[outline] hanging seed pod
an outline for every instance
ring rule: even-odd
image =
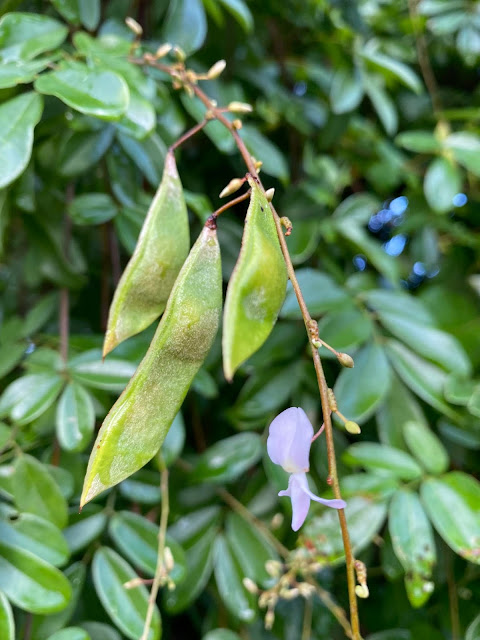
[[[126,478],[146,464],[155,454],[161,446],[190,386],[193,379],[209,352],[218,329],[222,304],[222,285],[220,251],[215,229],[205,226],[182,268],[172,290],[166,309],[147,352],[131,380],[107,416],[99,432],[90,458],[81,499],[81,506],[106,489]]]
[[[177,170],[173,153],[167,153],[162,180],[149,209],[134,252],[119,282],[110,308],[103,352],[104,357],[121,342],[145,329],[164,311],[167,300],[175,280],[188,253],[189,245],[189,232],[187,208],[184,199],[182,186]]]
[[[277,234],[276,228],[267,199],[255,181],[250,178],[251,198],[246,218],[241,251],[227,289],[224,313],[223,334],[223,360],[225,377],[230,381],[239,366],[261,347],[273,329],[286,293],[287,273]]]

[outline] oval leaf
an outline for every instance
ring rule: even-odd
[[[422,475],[422,469],[412,457],[407,453],[389,446],[371,442],[364,442],[351,445],[342,457],[345,463],[353,466],[359,465],[372,470],[380,470],[386,472],[390,475],[403,480],[412,480],[418,478]]]
[[[137,640],[141,637],[148,606],[148,589],[142,584],[133,589],[125,589],[124,584],[138,576],[129,564],[110,548],[104,547],[96,551],[93,559],[92,574],[96,591],[101,602],[111,619],[124,635],[133,640]],[[157,607],[155,606],[150,629],[147,640],[158,640],[161,635],[161,618]]]
[[[449,458],[448,453],[440,440],[426,424],[414,421],[407,421],[403,426],[403,435],[408,447],[412,453],[427,471],[431,473],[438,474],[445,472],[449,465]]]
[[[67,385],[57,405],[56,420],[56,429],[59,442],[62,448],[69,451],[82,451],[88,444],[92,436],[95,424],[95,413],[93,401],[90,395],[82,386],[75,382],[73,382]]]
[[[433,160],[427,169],[424,180],[424,191],[427,202],[433,210],[439,213],[444,213],[453,207],[453,199],[455,195],[461,191],[462,181],[459,169],[444,157],[440,157]]]
[[[438,533],[454,551],[469,561],[480,564],[480,520],[479,516],[480,492],[480,483],[474,477],[462,472],[451,472],[440,478],[429,478],[422,483],[421,490],[421,496],[423,504]]]
[[[0,18],[0,58],[3,63],[25,61],[32,59],[39,54],[56,48],[64,41],[68,34],[68,28],[56,20],[43,15],[32,13],[10,12]]]
[[[15,640],[15,623],[12,610],[9,602],[5,595],[0,591],[0,637],[4,640]]]
[[[213,445],[202,454],[194,469],[192,476],[193,481],[205,481],[219,483],[233,481],[242,475],[262,457],[262,445],[260,436],[255,433],[242,433],[219,441]]]
[[[273,329],[285,296],[287,277],[285,262],[281,250],[271,208],[265,196],[256,183],[250,179],[252,193],[245,223],[245,227],[240,254],[228,286],[225,303],[222,345],[225,377],[230,381],[239,366],[261,347]]]
[[[170,293],[176,278],[188,254],[189,246],[189,233],[188,216],[181,183],[177,170],[173,153],[169,153],[166,158],[162,180],[145,219],[135,250],[118,284],[110,309],[103,352],[104,356],[124,340],[148,327],[164,310]]]
[[[193,247],[175,283],[164,314],[147,353],[127,387],[115,404],[101,427],[90,458],[81,499],[82,505],[107,488],[116,484],[136,471],[149,461],[159,449],[176,415],[194,377],[209,352],[217,331],[222,303],[222,286],[220,252],[215,230],[205,227]]]
[[[57,632],[48,638],[48,640],[90,640],[90,637],[87,632],[79,627],[68,627]]]
[[[21,425],[27,424],[44,413],[51,405],[55,400],[63,385],[63,380],[55,374],[51,373],[39,373],[33,374],[25,375],[12,382],[5,390],[0,400],[0,416],[9,415],[11,420]]]

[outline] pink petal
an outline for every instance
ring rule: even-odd
[[[268,453],[273,462],[280,465],[287,471],[291,473],[300,473],[309,469],[309,457],[313,428],[302,408],[291,407],[278,415],[272,422],[269,429],[269,436],[267,442]]]

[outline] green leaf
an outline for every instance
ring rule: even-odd
[[[154,131],[156,124],[156,115],[155,110],[149,101],[132,88],[130,88],[130,97],[127,110],[122,118],[116,125],[118,130],[123,131],[128,135],[140,140],[142,140]]]
[[[23,336],[28,337],[33,335],[47,323],[58,308],[58,302],[59,302],[57,293],[51,293],[39,299],[39,301],[30,309],[25,318],[22,333]]]
[[[362,51],[362,56],[377,67],[384,71],[386,71],[397,78],[406,86],[416,93],[421,93],[423,89],[422,83],[414,71],[409,67],[398,60],[374,50],[370,45],[373,43],[369,43],[366,48]]]
[[[192,473],[192,479],[196,481],[205,481],[218,483],[231,482],[243,474],[261,458],[262,452],[261,437],[256,433],[243,433],[218,441],[204,452],[200,457]]]
[[[379,208],[380,204],[377,198],[367,193],[356,193],[343,200],[336,208],[332,216],[332,220],[341,227],[343,223],[350,225],[354,224],[363,226],[369,221],[371,217]]]
[[[159,503],[161,499],[160,482],[160,473],[144,469],[137,472],[122,482],[119,488],[121,495],[125,498],[133,502],[137,502],[141,504],[154,505]]]
[[[62,532],[65,538],[70,551],[72,555],[85,548],[100,536],[104,530],[107,524],[107,515],[102,511],[92,511],[91,508],[85,508],[81,514],[76,513],[72,514],[69,526]]]
[[[59,376],[52,373],[40,373],[25,375],[12,382],[5,390],[0,399],[0,416],[9,415],[12,421],[21,425],[28,424],[41,415],[51,406],[56,399],[63,385],[63,381]]]
[[[375,78],[369,77],[365,86],[365,90],[387,134],[391,136],[397,131],[398,125],[398,114],[394,103],[387,92],[381,84],[375,80]]]
[[[68,211],[69,215],[75,224],[84,225],[101,224],[113,218],[118,212],[118,208],[110,195],[105,193],[85,193],[74,198],[69,207]]]
[[[127,111],[129,100],[129,89],[123,78],[114,72],[90,69],[86,66],[79,65],[74,68],[63,69],[44,74],[35,81],[35,89],[41,93],[55,96],[74,109],[85,114],[109,120],[116,120]]]
[[[228,286],[224,308],[222,346],[225,378],[230,381],[238,367],[262,346],[274,327],[285,296],[287,281],[287,272],[270,206],[265,196],[252,179],[250,183],[252,193],[246,219],[240,254]]]
[[[181,47],[186,54],[191,54],[198,50],[204,42],[207,32],[207,23],[204,9],[200,0],[176,0],[169,5],[169,10],[163,25],[162,37],[164,41]]]
[[[408,597],[412,606],[417,607],[423,606],[430,596],[433,590],[433,584],[430,580],[436,559],[436,552],[432,529],[421,503],[416,493],[401,488],[395,494],[390,504],[389,511],[389,529],[395,554],[404,568],[406,575],[405,579]]]
[[[434,211],[438,213],[444,213],[450,210],[453,206],[452,202],[455,195],[461,191],[462,185],[462,178],[457,166],[453,164],[447,159],[443,157],[439,157],[434,159],[430,164],[425,174],[424,183],[424,191],[427,202]]]
[[[365,422],[375,411],[377,407],[388,392],[390,386],[391,370],[383,348],[375,342],[371,342],[358,351],[355,357],[355,365],[353,369],[344,368],[337,379],[334,389],[335,395],[339,409],[348,419],[361,423]]]
[[[480,161],[479,157],[480,151],[480,137],[472,133],[460,131],[449,135],[445,141],[445,146],[450,149],[453,153],[455,160],[465,168],[476,176],[480,176]]]
[[[447,378],[447,374],[439,368],[416,355],[397,341],[389,340],[387,344],[387,351],[391,364],[399,376],[411,390],[419,396],[426,402],[441,412],[450,417],[455,418],[457,414],[443,401],[443,389]]]
[[[252,13],[244,0],[218,0],[231,14],[244,30],[247,33],[251,32],[254,25]]]
[[[215,629],[210,631],[202,637],[202,640],[241,640],[240,636],[232,631],[223,628]]]
[[[15,640],[15,623],[12,610],[9,602],[5,595],[0,591],[0,637],[4,640]]]
[[[217,531],[216,526],[210,526],[207,530],[203,532],[202,536],[190,545],[184,547],[186,552],[187,570],[187,578],[177,586],[175,590],[164,592],[163,597],[165,609],[171,614],[176,614],[185,609],[193,602],[204,589],[211,575],[213,566],[213,544]]]
[[[24,356],[26,349],[25,343],[6,343],[0,346],[0,378],[4,377],[18,365]]]
[[[3,63],[31,60],[39,54],[56,48],[64,41],[68,34],[68,29],[58,21],[44,15],[32,13],[21,13],[11,12],[0,18],[0,58]]]
[[[420,130],[408,131],[398,134],[395,139],[396,144],[410,151],[418,153],[435,153],[441,150],[442,146],[440,142],[432,132]]]
[[[81,385],[75,382],[71,382],[65,388],[61,396],[57,406],[56,417],[56,430],[58,439],[62,448],[69,451],[82,451],[88,444],[92,436],[95,424],[95,412],[92,397]]]
[[[338,521],[338,515],[333,509],[325,509],[321,515],[310,517],[302,530],[301,542],[308,545],[317,561],[323,565],[338,564],[344,560],[344,553],[343,542]],[[356,555],[370,544],[373,539],[380,530],[386,518],[387,508],[385,503],[370,500],[360,496],[349,499],[345,512],[353,550]]]
[[[480,640],[480,613],[472,622],[468,627],[465,634],[465,640]]]
[[[169,527],[168,532],[171,536],[185,548],[190,548],[203,537],[210,528],[218,525],[220,518],[220,508],[217,506],[209,506],[189,513],[179,518],[174,524]]]
[[[407,481],[419,478],[422,474],[422,469],[414,459],[407,453],[389,446],[371,442],[363,442],[351,445],[343,455],[342,458],[344,462],[352,466],[362,466],[370,470],[383,472],[391,476]]]
[[[256,615],[255,604],[256,598],[243,587],[241,571],[230,549],[226,538],[222,534],[218,534],[215,540],[214,547],[214,572],[216,581],[220,596],[228,610],[232,613],[234,617],[244,622],[252,622]]]
[[[478,516],[478,506],[480,502],[480,483],[473,477],[460,471],[455,471],[444,475],[440,478],[430,478],[424,481],[421,486],[421,496],[424,507],[436,530],[448,545],[463,558],[480,565],[479,543],[480,539],[480,520]]]
[[[409,420],[423,424],[427,423],[420,407],[415,398],[395,374],[392,378],[391,387],[383,403],[377,411],[376,416],[380,441],[384,444],[392,446],[398,449],[406,449],[403,433],[403,426]]]
[[[123,149],[142,173],[153,188],[157,189],[162,177],[167,151],[164,143],[154,131],[151,135],[140,141],[133,138],[122,133],[117,134],[118,141]]]
[[[152,577],[155,575],[158,553],[158,526],[140,515],[126,511],[122,511],[115,514],[111,519],[109,525],[109,533],[115,544],[125,557],[143,572]],[[174,561],[174,567],[168,574],[176,585],[186,577],[186,559],[182,548],[171,536],[167,535],[166,540],[166,546],[170,548]]]
[[[468,402],[467,407],[468,411],[473,415],[480,418],[480,386],[477,385],[472,394]]]
[[[0,105],[0,129],[2,133],[0,140],[0,156],[2,160],[2,170],[0,176],[0,189],[4,188],[16,179],[25,169],[29,162],[32,150],[34,128],[41,118],[43,107],[43,99],[34,92],[27,92],[7,101]]]
[[[57,632],[48,638],[48,640],[90,640],[90,637],[87,632],[79,627],[68,627]]]
[[[88,133],[78,132],[67,138],[65,144],[60,148],[59,168],[60,174],[67,177],[79,175],[98,163],[109,147],[112,141],[115,132],[112,126],[106,126],[98,132]]]
[[[148,606],[148,589],[142,584],[133,589],[125,589],[124,584],[138,576],[127,562],[120,557],[115,551],[107,547],[102,547],[95,552],[92,567],[92,574],[95,587],[98,596],[108,615],[123,634],[132,640],[138,640],[142,633]],[[161,618],[157,607],[155,606],[150,629],[147,640],[158,640],[161,635]]]
[[[439,439],[425,423],[413,421],[406,421],[403,426],[403,435],[410,451],[427,471],[434,474],[439,474],[445,472],[449,465],[449,457],[447,451]]]
[[[434,326],[434,320],[429,310],[420,299],[406,293],[399,291],[390,291],[378,289],[373,289],[362,294],[367,303],[368,307],[377,312],[381,317],[386,316],[396,316],[402,319],[415,318],[418,324],[424,326]]]
[[[135,366],[127,361],[110,357],[102,361],[100,352],[96,350],[91,350],[69,360],[69,369],[74,379],[78,382],[92,388],[118,392],[122,391],[135,372]]]
[[[14,502],[19,511],[31,513],[49,521],[61,529],[67,524],[67,504],[57,484],[52,478],[43,464],[31,456],[23,454],[15,461],[12,488]]]
[[[85,629],[89,633],[91,640],[121,640],[120,634],[111,626],[100,622],[89,621],[87,622],[82,622],[81,627]]]
[[[341,483],[342,493],[345,498],[352,496],[362,496],[367,499],[382,500],[391,497],[399,487],[399,481],[393,476],[376,475],[375,473],[357,473],[342,477]]]
[[[444,394],[447,401],[462,406],[467,406],[475,390],[476,384],[475,380],[469,380],[463,377],[452,374],[447,379],[444,389]]]
[[[339,286],[335,283],[331,277],[321,272],[311,268],[305,268],[297,270],[296,275],[310,313],[313,317],[317,317],[327,311],[340,310],[351,305],[350,299],[347,293]],[[284,304],[280,312],[280,317],[300,319],[302,317],[293,288],[289,282],[287,286],[287,292]]]
[[[12,511],[5,514],[0,514],[0,539],[5,543],[29,551],[46,562],[58,567],[66,563],[70,555],[67,544],[59,529],[49,521],[30,513],[19,513]]]
[[[228,514],[226,521],[226,536],[228,543],[230,549],[242,570],[244,576],[252,579],[255,583],[261,587],[267,588],[272,586],[272,576],[265,570],[265,565],[268,560],[278,560],[278,555],[271,545],[259,530],[255,528],[249,523],[236,513],[232,512]]]
[[[24,84],[32,82],[38,73],[44,70],[51,62],[51,58],[43,58],[40,59],[22,62],[4,62],[0,67],[0,89],[14,87],[20,84]]]
[[[361,103],[364,93],[364,89],[361,75],[357,71],[353,71],[345,69],[339,69],[334,74],[330,90],[330,101],[333,113],[338,114],[346,113],[355,109]]]
[[[2,542],[0,546],[0,588],[13,603],[20,608],[35,614],[50,614],[65,609],[71,597],[71,588],[69,582],[60,571],[28,551],[23,549],[11,546]]]
[[[164,463],[167,467],[174,463],[183,450],[186,436],[185,424],[181,412],[179,412],[176,416],[161,447],[160,452],[163,458]]]
[[[96,29],[100,20],[101,14],[101,5],[100,0],[78,0],[79,14],[81,22],[86,29],[92,31]]]
[[[288,166],[284,156],[280,149],[266,137],[256,128],[250,125],[244,125],[242,128],[242,137],[249,152],[258,160],[262,161],[262,171],[283,181],[287,181],[289,174]]]

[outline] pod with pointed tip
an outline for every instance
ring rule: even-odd
[[[188,217],[182,186],[177,170],[173,153],[169,152],[166,157],[162,180],[151,204],[143,225],[135,250],[120,279],[110,308],[103,352],[104,357],[121,342],[145,329],[164,311],[168,297],[178,274],[187,256],[190,244]]]
[[[224,372],[227,380],[231,380],[237,368],[261,347],[274,327],[286,293],[287,272],[270,206],[265,195],[255,181],[250,178],[251,196],[246,218],[241,250],[228,286],[225,303],[222,341]]]
[[[216,335],[220,319],[222,303],[222,285],[220,251],[215,229],[205,226],[182,268],[174,285],[165,311],[147,353],[127,386],[107,416],[99,432],[90,457],[81,498],[81,506],[106,489],[126,478],[146,464],[158,451],[181,405],[194,377],[208,354]]]

